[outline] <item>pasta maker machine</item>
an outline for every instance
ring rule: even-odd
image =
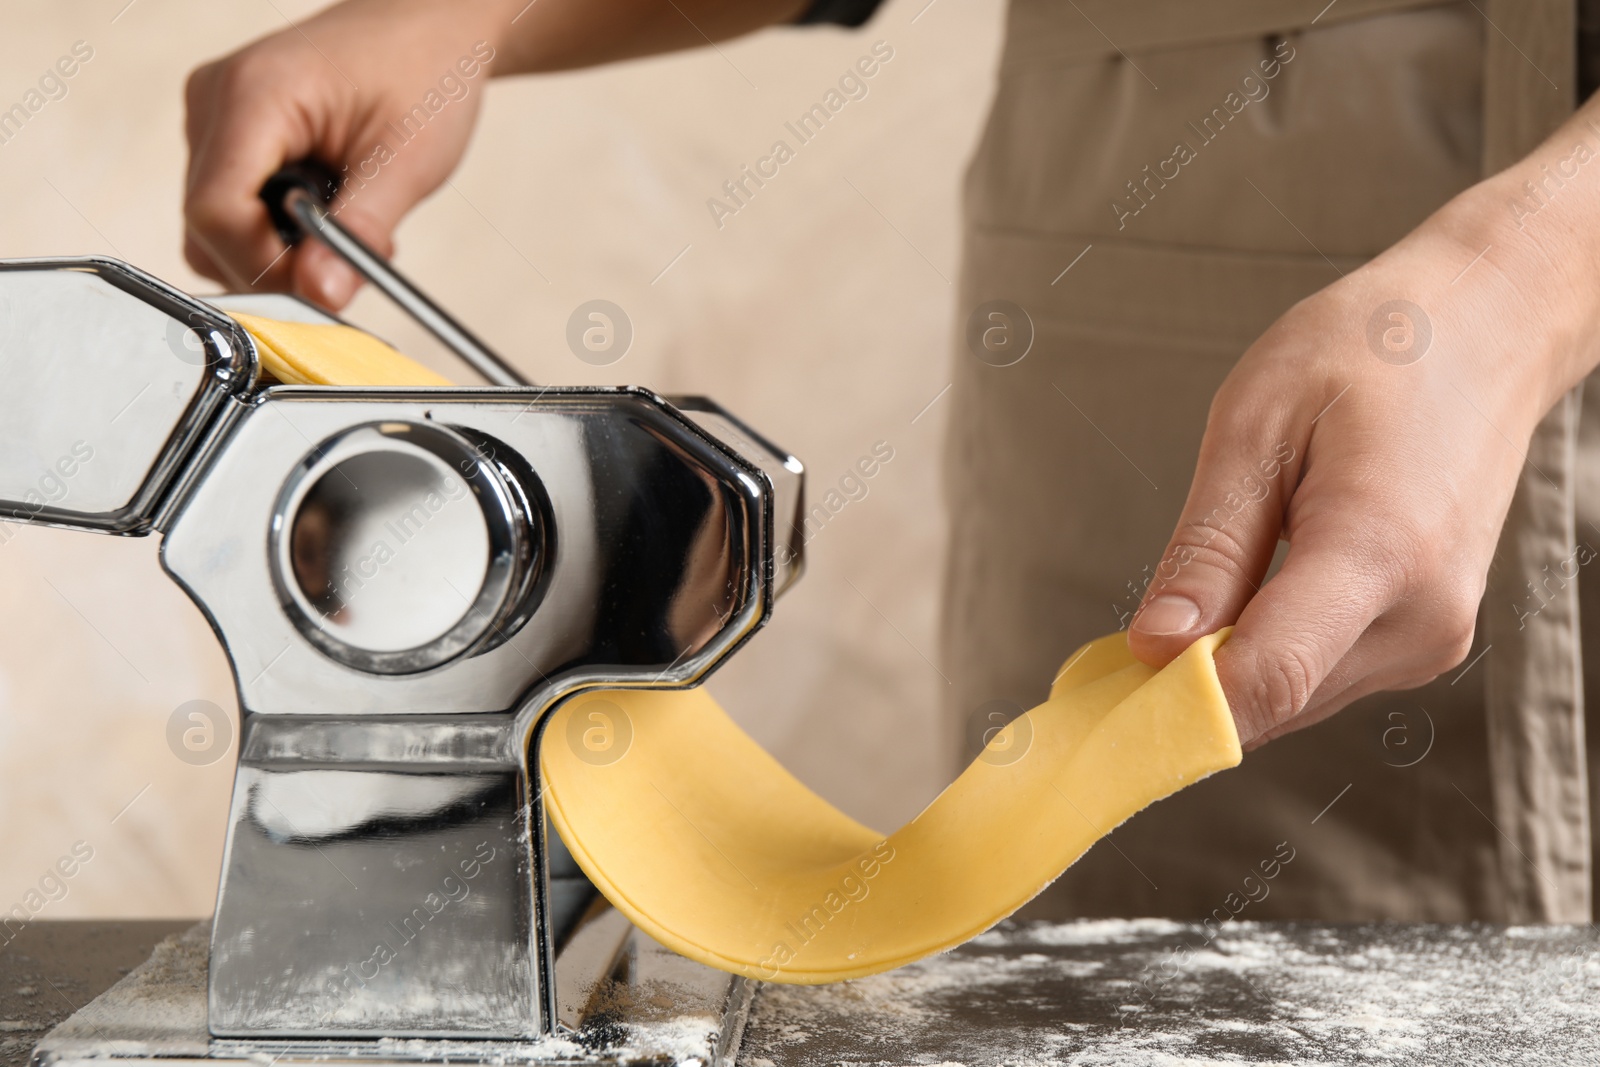
[[[206,615],[232,664],[240,711],[238,762],[217,904],[208,935],[198,929],[60,1026],[34,1052],[39,1067],[113,1058],[145,1060],[571,1062],[716,1062],[732,1054],[753,986],[665,952],[599,901],[543,818],[538,755],[546,714],[574,692],[601,687],[686,687],[699,682],[768,619],[775,599],[800,573],[802,466],[711,401],[627,388],[536,388],[333,221],[314,183],[291,178],[266,194],[281,228],[323,238],[496,384],[472,389],[285,386],[263,379],[256,343],[229,312],[322,324],[338,320],[289,296],[254,294],[198,300],[116,259],[93,257],[0,261],[0,519],[123,535],[160,535],[160,563]]]

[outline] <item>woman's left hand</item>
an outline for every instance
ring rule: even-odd
[[[1558,135],[1527,162],[1462,194],[1383,255],[1290,309],[1246,352],[1213,400],[1197,468],[1181,519],[1130,628],[1130,646],[1143,661],[1161,666],[1199,636],[1237,624],[1215,661],[1242,740],[1249,747],[1312,724],[1369,692],[1420,686],[1466,658],[1487,574],[1533,430],[1545,412],[1595,365],[1600,259],[1600,159],[1531,218],[1512,209],[1530,170],[1568,155],[1579,134]],[[1280,538],[1290,544],[1280,572],[1262,584]]]

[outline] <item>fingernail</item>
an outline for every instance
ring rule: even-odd
[[[357,275],[348,267],[341,263],[335,263],[322,273],[318,286],[324,303],[333,307],[341,307],[350,300],[359,282]]]
[[[1181,634],[1189,631],[1199,622],[1201,614],[1199,606],[1186,596],[1171,594],[1162,594],[1149,601],[1139,613],[1133,624],[1134,629],[1152,636],[1167,636]]]

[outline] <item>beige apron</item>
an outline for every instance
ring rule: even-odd
[[[1335,0],[1137,0],[1013,0],[993,113],[967,177],[965,254],[946,484],[953,525],[941,647],[953,683],[948,713],[969,748],[1002,701],[1031,707],[1070,648],[1127,621],[1180,513],[1212,394],[1242,351],[1286,308],[1392,244],[1452,195],[1533,148],[1574,106],[1573,0]],[[1579,425],[1576,393],[1539,427],[1508,523],[1482,610],[1474,664],[1419,690],[1365,699],[1326,723],[1266,746],[1235,769],[1153,807],[1094,849],[1034,906],[1035,915],[1207,915],[1223,907],[1242,918],[1588,920],[1591,864],[1577,595],[1569,586],[1531,617],[1521,616],[1528,582],[1575,553],[1575,536],[1600,550],[1600,527],[1574,525],[1600,508],[1600,474],[1576,478],[1578,449],[1600,453],[1594,418]],[[969,313],[992,299],[1025,307],[1035,327],[1031,351],[1011,367],[979,361],[964,343]],[[1245,878],[1286,853],[1293,851],[1263,897],[1234,912]]]

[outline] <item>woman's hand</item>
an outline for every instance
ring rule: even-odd
[[[499,37],[513,15],[500,0],[442,3],[431,0],[351,0],[195,70],[188,80],[186,128],[190,156],[185,196],[185,256],[196,271],[236,289],[289,290],[334,310],[348,303],[360,278],[317,241],[286,251],[257,194],[267,178],[283,165],[312,155],[344,175],[336,209],[342,222],[385,256],[392,253],[392,232],[404,214],[445,180],[465,151],[493,64]]]
[[[192,72],[188,83],[186,131],[191,154],[185,196],[185,257],[198,272],[238,289],[290,290],[334,310],[350,301],[360,278],[318,242],[308,242],[286,252],[256,194],[281,165],[313,155],[342,175],[344,188],[334,209],[345,224],[382,254],[392,255],[392,232],[406,212],[445,181],[463,156],[490,76],[582,67],[724,40],[799,17],[807,0],[582,0],[572,3],[535,3],[530,0],[349,0]]]
[[[1216,664],[1243,742],[1249,747],[1316,722],[1367,693],[1420,686],[1462,661],[1472,644],[1479,600],[1533,430],[1544,413],[1595,364],[1596,294],[1600,294],[1600,158],[1531,218],[1513,209],[1537,164],[1568,155],[1576,135],[1558,136],[1527,162],[1461,195],[1385,254],[1292,308],[1246,352],[1214,399],[1185,511],[1130,629],[1131,648],[1152,666],[1166,663],[1198,636],[1237,623]],[[1280,572],[1261,585],[1280,538],[1290,543]]]

